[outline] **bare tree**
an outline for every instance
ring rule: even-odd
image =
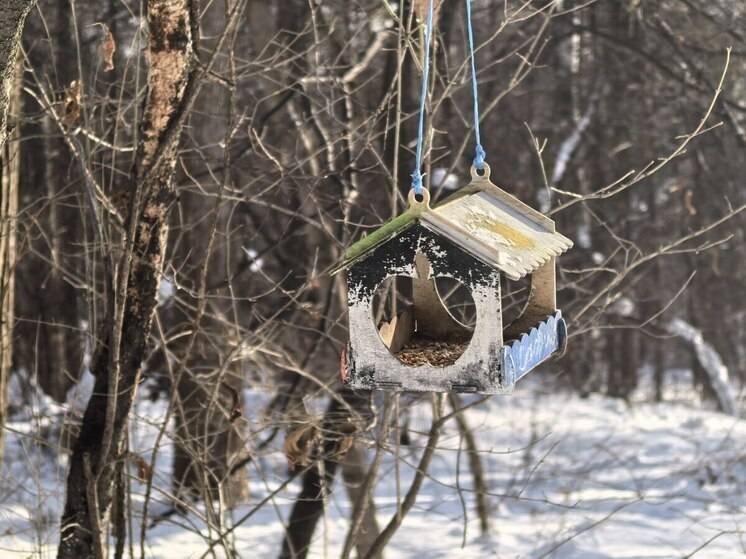
[[[104,557],[107,515],[111,506],[116,474],[121,475],[127,422],[139,379],[160,283],[168,232],[168,213],[174,197],[172,181],[176,160],[176,153],[184,121],[189,87],[195,88],[192,66],[194,11],[188,0],[151,0],[148,4],[149,41],[148,50],[148,89],[145,102],[137,160],[125,206],[128,210],[122,255],[118,263],[116,277],[112,277],[111,316],[94,360],[93,371],[96,382],[70,462],[67,487],[67,499],[62,521],[58,558]]]
[[[285,558],[308,555],[326,514],[338,512],[329,502],[345,493],[351,510],[342,556],[381,557],[418,510],[417,497],[439,475],[445,448],[459,451],[456,480],[464,518],[477,514],[482,532],[499,525],[489,499],[501,492],[488,467],[494,456],[480,437],[478,415],[454,397],[447,416],[436,409],[431,430],[423,434],[417,414],[430,398],[414,395],[392,398],[367,422],[368,400],[340,389],[337,366],[347,338],[344,278],[328,274],[349,245],[405,208],[416,132],[427,0],[286,0],[83,2],[40,0],[23,35],[24,71],[16,85],[21,101],[14,137],[6,143],[6,163],[21,149],[22,166],[4,165],[0,254],[3,312],[0,334],[4,380],[10,369],[10,328],[14,325],[12,379],[50,411],[32,440],[56,449],[61,424],[75,423],[63,401],[80,371],[91,370],[96,382],[70,462],[60,557],[105,555],[111,524],[120,554],[131,523],[140,527],[129,539],[145,556],[152,522],[174,521],[215,549],[234,554],[233,535],[296,480],[301,484],[291,509],[276,544]],[[576,247],[559,261],[557,299],[570,328],[569,356],[541,369],[583,395],[596,391],[635,404],[649,366],[655,368],[656,398],[666,398],[666,371],[692,366],[664,326],[677,317],[697,327],[733,377],[746,379],[746,325],[744,277],[744,159],[746,40],[742,31],[746,11],[737,0],[639,2],[505,1],[472,0],[484,148],[497,183],[551,216]],[[425,179],[435,205],[468,180],[472,141],[470,69],[463,1],[437,2],[425,148]],[[391,476],[396,476],[397,509],[379,530],[376,505]],[[249,475],[261,497],[256,507],[225,510],[247,496]],[[506,286],[506,309],[518,309],[527,285]],[[460,464],[472,472],[472,489],[458,488]],[[707,381],[693,366],[695,390],[707,397]],[[158,417],[142,419],[132,402],[157,411]],[[174,448],[171,469],[156,472],[169,448]],[[409,467],[418,473],[408,489],[400,480]],[[6,0],[0,14],[22,3]],[[464,448],[448,448],[457,434]],[[15,279],[15,323],[10,319]]]
[[[15,246],[15,230],[14,221],[17,209],[18,157],[18,147],[14,146],[6,149],[8,111],[15,96],[17,107],[18,89],[15,77],[18,66],[18,53],[23,27],[27,16],[36,0],[11,0],[0,5],[0,158],[3,170],[0,180],[0,460],[3,454],[2,431],[6,422],[6,387],[12,364],[13,330]]]

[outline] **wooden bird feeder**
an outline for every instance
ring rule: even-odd
[[[429,195],[425,189],[420,200],[411,191],[408,210],[350,247],[336,270],[347,270],[349,322],[349,343],[343,369],[343,379],[350,388],[413,391],[503,393],[512,391],[515,382],[552,355],[563,352],[566,342],[566,324],[556,306],[555,258],[573,246],[571,241],[557,232],[553,221],[491,183],[488,165],[482,175],[472,169],[472,182],[432,209],[429,205]],[[412,305],[388,321],[377,325],[374,320],[373,295],[386,279],[397,276],[412,277]],[[451,278],[467,287],[474,302],[476,317],[473,331],[463,325],[446,309],[433,279]],[[531,276],[531,288],[522,314],[508,326],[503,326],[500,273],[513,280]]]

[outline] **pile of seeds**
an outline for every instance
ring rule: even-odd
[[[468,341],[458,342],[445,342],[427,339],[415,338],[410,341],[404,348],[395,354],[398,359],[403,363],[410,366],[428,365],[441,367],[453,364],[463,353],[468,345]]]

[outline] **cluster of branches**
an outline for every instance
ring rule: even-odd
[[[246,464],[268,451],[282,432],[293,479],[301,478],[304,486],[287,528],[282,556],[304,557],[339,462],[355,508],[344,553],[376,558],[413,505],[445,421],[454,420],[470,440],[460,401],[447,415],[436,397],[432,427],[413,483],[388,526],[378,531],[371,501],[382,455],[396,450],[391,426],[400,424],[398,396],[376,410],[366,398],[342,391],[337,380],[338,354],[346,340],[343,280],[328,274],[347,244],[403,209],[410,183],[425,2],[379,0],[312,2],[158,0],[92,3],[40,1],[28,19],[21,43],[20,30],[33,2],[14,1],[0,9],[1,46],[7,43],[0,108],[10,111],[9,139],[4,150],[2,237],[2,384],[21,371],[61,403],[85,370],[95,379],[70,460],[59,557],[103,557],[110,528],[121,557],[126,540],[129,478],[128,420],[141,381],[147,376],[148,395],[169,402],[151,457],[133,457],[152,469],[164,437],[177,441],[169,499],[190,511],[192,498],[204,499],[206,519],[218,530],[210,545],[230,547],[221,511],[246,497]],[[655,371],[656,397],[663,398],[666,369],[688,362],[663,324],[673,316],[684,317],[711,337],[733,370],[746,370],[744,311],[743,261],[744,158],[745,128],[743,6],[724,0],[701,5],[690,0],[589,2],[512,0],[500,3],[474,0],[483,140],[494,177],[511,192],[550,214],[578,246],[561,264],[559,301],[573,329],[571,356],[556,366],[574,389],[630,397],[644,363]],[[436,201],[467,176],[472,135],[463,2],[438,1],[425,179]],[[147,481],[140,531],[129,536],[144,547],[153,482]],[[271,395],[265,407],[245,409],[243,390]],[[330,400],[322,419],[310,411],[309,398]],[[473,437],[468,451],[477,480],[481,469]]]

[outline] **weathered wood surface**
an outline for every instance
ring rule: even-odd
[[[375,249],[369,256],[350,268],[348,276],[348,296],[351,345],[348,352],[350,387],[367,389],[384,388],[400,390],[448,392],[455,391],[498,393],[510,390],[503,383],[501,370],[502,318],[500,303],[500,273],[464,251],[446,239],[417,224]],[[470,343],[465,351],[455,363],[442,367],[428,366],[411,367],[399,361],[386,347],[373,320],[372,300],[376,289],[388,277],[399,275],[413,277],[416,273],[415,259],[418,252],[424,254],[430,263],[433,277],[451,277],[469,289],[476,307],[476,327]]]
[[[445,340],[457,338],[469,337],[470,333],[468,328],[453,317],[439,294],[432,271],[430,263],[425,255],[421,253],[415,253],[415,274],[412,280],[414,315],[418,334],[438,340]]]
[[[412,191],[409,198],[410,208],[349,248],[342,263],[335,268],[335,272],[348,267],[366,257],[382,244],[398,236],[418,221],[434,231],[450,240],[484,262],[506,274],[510,279],[517,280],[538,269],[551,259],[570,249],[573,245],[571,240],[556,232],[553,221],[493,184],[488,172],[483,177],[472,173],[472,182],[435,207],[429,207],[429,193],[425,189],[422,201],[417,201]]]
[[[399,352],[409,341],[412,335],[414,328],[414,318],[412,308],[407,308],[387,322],[383,322],[379,328],[379,334],[384,345],[393,353]]]
[[[430,208],[428,192],[418,201],[411,191],[409,211],[372,234],[376,242],[359,242],[338,269],[348,268],[348,298],[350,333],[347,381],[352,388],[425,391],[501,393],[511,391],[516,380],[563,347],[566,339],[564,321],[556,310],[555,258],[570,248],[573,242],[555,231],[554,222],[490,183],[488,167],[482,177],[472,170],[472,182],[435,208]],[[414,334],[409,345],[415,345],[417,335],[429,342],[464,342],[470,332],[451,315],[441,299],[434,281],[435,277],[449,277],[457,280],[469,290],[476,308],[476,323],[471,340],[460,355],[451,348],[422,346],[422,352],[429,351],[438,359],[408,354],[406,359],[399,359],[391,353],[400,353],[407,333]],[[379,330],[374,326],[372,305],[374,291],[385,279],[400,275],[411,277],[413,282],[413,311],[415,328],[396,317]],[[501,272],[514,281],[533,273],[528,299],[518,319],[503,332],[500,287]]]
[[[554,231],[554,227],[538,223],[530,217],[520,213],[501,199],[484,191],[459,198],[422,215],[422,220],[436,231],[515,280],[519,279],[539,268],[553,257],[561,254],[573,246],[570,240]]]

